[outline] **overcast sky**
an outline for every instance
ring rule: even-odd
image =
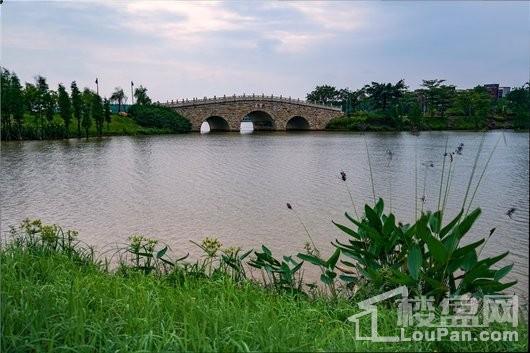
[[[1,6],[2,44],[2,66],[16,72],[23,81],[32,81],[36,73],[46,77],[54,90],[59,81],[68,84],[75,79],[79,85],[95,88],[94,79],[99,78],[101,94],[109,96],[115,86],[122,86],[128,93],[131,80],[148,88],[150,96],[155,100],[249,93],[262,93],[297,97],[301,98],[316,85],[325,83],[355,89],[371,81],[394,82],[402,78],[413,88],[418,87],[422,79],[442,78],[463,88],[485,83],[498,83],[509,86],[520,85],[529,80],[530,61],[530,2],[426,2],[265,2],[251,1],[207,2],[104,1],[46,2],[6,0]]]

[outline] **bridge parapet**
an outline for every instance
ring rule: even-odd
[[[288,97],[260,94],[262,95],[251,94],[253,95],[234,95],[230,96],[214,97],[197,98],[166,101],[165,103],[157,102],[158,104],[174,108],[187,107],[201,105],[215,104],[225,102],[254,101],[281,102],[323,109],[327,109],[340,112],[342,108],[331,105],[312,102]]]

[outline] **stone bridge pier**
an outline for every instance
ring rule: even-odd
[[[162,104],[176,110],[180,114],[190,120],[193,131],[199,131],[203,122],[208,122],[211,131],[239,131],[242,121],[253,121],[254,130],[270,130],[274,131],[297,130],[324,130],[330,120],[343,115],[341,109],[336,107],[287,98],[261,95],[242,96],[229,96],[169,102]]]

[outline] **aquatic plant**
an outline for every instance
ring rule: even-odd
[[[356,262],[341,261],[343,265],[354,270],[357,276],[347,278],[348,282],[369,282],[379,290],[384,290],[405,284],[413,293],[435,297],[439,300],[449,294],[459,295],[468,294],[478,297],[488,294],[496,294],[514,285],[516,281],[504,283],[500,281],[510,272],[513,264],[496,269],[491,267],[507,256],[508,251],[496,256],[479,259],[480,252],[478,248],[486,242],[486,238],[461,246],[461,240],[470,230],[482,211],[478,208],[466,215],[463,210],[447,224],[442,225],[442,215],[440,211],[423,213],[414,224],[396,224],[396,218],[392,213],[384,214],[384,200],[380,199],[374,207],[365,206],[365,218],[356,219],[345,213],[346,218],[356,226],[356,230],[341,224],[333,223],[350,238],[347,243],[336,240],[334,244],[344,255]]]
[[[166,244],[163,248],[158,246],[158,240],[152,239],[139,234],[129,236],[129,244],[126,250],[128,254],[132,255],[132,259],[131,261],[134,269],[141,270],[145,273],[148,274],[154,271],[158,273],[167,273],[176,263],[185,259],[189,256],[189,253],[186,255],[173,261],[168,258],[166,254],[169,248]],[[126,265],[123,262],[122,265]]]
[[[283,256],[282,260],[274,258],[270,249],[263,245],[262,244],[261,251],[254,251],[255,257],[249,261],[249,265],[255,268],[262,270],[264,274],[263,281],[265,285],[273,288],[278,291],[285,291],[293,293],[302,293],[302,277],[298,274],[304,262],[297,262],[290,256]]]

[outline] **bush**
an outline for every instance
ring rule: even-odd
[[[386,131],[395,130],[394,123],[391,118],[387,118],[384,116],[373,112],[359,111],[361,112],[356,112],[351,115],[332,119],[325,128],[335,130],[341,130],[362,131],[366,130],[375,131]]]
[[[340,224],[335,223],[337,227],[349,236],[348,243],[343,243],[337,240],[334,245],[347,257],[352,259],[356,262],[341,261],[345,266],[350,268],[360,276],[340,276],[344,281],[356,283],[367,281],[380,290],[385,290],[405,285],[415,294],[433,296],[439,300],[448,294],[455,295],[469,294],[475,297],[492,294],[497,294],[514,285],[516,281],[504,283],[500,281],[511,271],[513,264],[497,269],[491,267],[507,256],[508,251],[497,256],[480,259],[480,253],[487,238],[462,246],[461,241],[481,213],[481,209],[476,209],[468,214],[463,210],[445,226],[442,225],[442,212],[425,213],[412,225],[396,224],[396,218],[392,213],[384,214],[384,200],[380,199],[374,207],[365,206],[365,217],[356,220],[346,213],[346,217],[358,228],[355,230]]]
[[[169,108],[160,106],[150,105],[134,105],[129,108],[128,115],[141,126],[146,127],[151,127],[164,129],[168,129],[173,132],[186,132],[191,130],[191,123],[175,111]]]

